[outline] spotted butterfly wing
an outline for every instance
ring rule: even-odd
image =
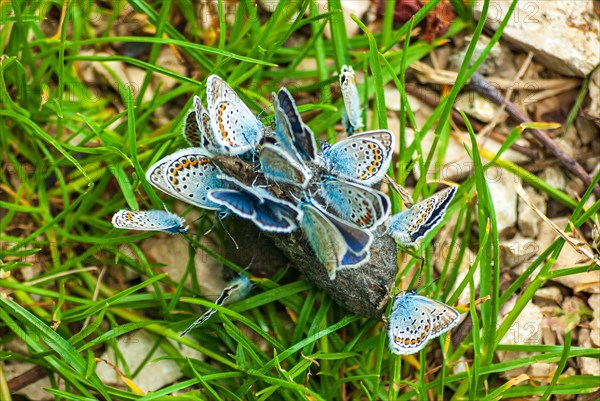
[[[395,297],[391,313],[388,319],[388,327],[389,345],[392,352],[396,354],[414,354],[423,349],[428,341],[446,332],[456,325],[460,316],[458,312],[449,306],[426,297],[418,295],[412,290]]]
[[[202,149],[198,148],[189,148],[180,150],[165,158],[163,177],[169,187],[168,194],[176,194],[176,197],[190,204],[209,210],[222,210],[221,206],[213,202],[208,199],[208,193],[211,189],[226,188],[226,183],[217,177],[222,173],[211,161]]]
[[[164,174],[165,173],[167,164],[171,162],[171,155],[158,161],[149,168],[146,173],[146,178],[149,183],[156,188],[165,193],[171,196],[184,202],[188,202],[188,199],[184,197],[178,192],[173,190],[172,188],[166,180]]]
[[[186,140],[191,146],[205,149],[207,153],[220,153],[217,145],[214,140],[214,135],[212,131],[212,126],[209,115],[198,96],[193,96],[193,108],[189,112],[184,119],[183,135]]]
[[[456,193],[457,187],[453,186],[439,192],[407,209],[392,216],[387,221],[387,228],[386,232],[394,238],[396,242],[406,247],[415,246],[418,240],[424,237],[440,223],[449,205]]]
[[[321,189],[320,194],[324,199],[328,208],[333,210],[337,216],[361,228],[374,229],[381,225],[388,216],[390,211],[390,202],[388,197],[383,193],[366,186],[330,177],[326,177],[321,183]]]
[[[210,75],[207,80],[207,97],[208,113],[212,129],[211,131],[214,136],[214,142],[223,154],[231,156],[240,155],[254,150],[260,141],[262,137],[263,128],[259,121],[230,86],[226,82],[216,75]]]
[[[363,127],[360,104],[360,100],[356,84],[356,80],[354,71],[352,67],[348,65],[343,65],[339,77],[339,81],[344,105],[343,122],[347,132],[352,135]]]
[[[333,145],[324,144],[323,149],[323,155],[325,166],[330,174],[366,185],[372,185],[381,181],[389,168],[392,159],[393,137],[389,131],[382,130],[378,130],[351,136]],[[384,135],[391,140],[388,147],[377,139],[373,139],[372,135]]]
[[[172,234],[182,234],[187,233],[188,229],[184,225],[185,220],[173,213],[160,210],[138,211],[132,211],[123,209],[114,214],[112,219],[112,223],[116,228],[132,230],[151,231],[163,231]]]

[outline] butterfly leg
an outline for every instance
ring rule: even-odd
[[[379,284],[381,288],[384,295],[378,305],[378,310],[384,308],[385,306],[389,301],[392,296],[390,289],[390,288],[387,287],[382,279]],[[383,318],[384,322],[387,320],[384,315]]]

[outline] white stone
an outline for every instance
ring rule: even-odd
[[[505,268],[512,268],[530,259],[539,253],[539,249],[536,243],[532,239],[523,237],[518,234],[516,236],[508,240],[500,241],[500,255],[501,265]]]
[[[588,299],[588,304],[593,311],[595,319],[600,319],[600,294],[592,294]]]
[[[181,369],[175,361],[168,359],[158,360],[169,355],[158,346],[147,364],[141,369],[135,378],[129,378],[145,393],[159,389],[174,382],[183,376]],[[148,355],[148,350],[153,348],[155,340],[143,330],[138,330],[119,337],[119,349],[130,371],[135,371]],[[102,362],[97,362],[96,372],[103,383],[122,388],[123,384],[112,367]],[[100,357],[114,364],[123,371],[121,360],[116,358],[113,349],[110,348]],[[193,359],[202,359],[202,354],[184,345],[177,345],[182,348],[182,354]]]
[[[545,66],[565,75],[585,77],[600,63],[600,39],[598,18],[593,9],[593,1],[587,1],[557,0],[553,1],[535,0],[520,0],[511,16],[503,34],[502,38],[523,50],[533,52],[535,58],[541,61]],[[490,28],[495,31],[507,15],[511,0],[497,0],[490,3],[486,24]],[[475,2],[474,12],[477,19],[481,15],[483,2]]]
[[[553,166],[555,167],[549,167],[544,169],[540,174],[540,179],[544,181],[551,186],[557,189],[561,190],[565,190],[566,186],[566,179],[565,174],[561,168]]]
[[[513,174],[494,166],[488,169],[485,174],[491,197],[493,202],[497,220],[497,226],[500,234],[505,229],[516,226],[517,216],[517,195],[514,187],[514,183],[517,179]]]
[[[595,319],[590,322],[590,338],[591,342],[595,348],[600,348],[600,319]]]
[[[581,374],[584,375],[600,376],[600,359],[596,358],[586,357],[578,357],[577,359],[580,369]],[[592,343],[590,337],[590,330],[581,328],[578,333],[579,346],[586,348],[592,348]]]
[[[469,116],[486,123],[491,122],[499,112],[499,106],[475,92],[468,92],[458,96],[455,104],[457,108],[463,111]],[[507,113],[503,112],[501,113],[505,114]]]
[[[561,290],[557,287],[551,286],[553,287],[547,287],[539,288],[535,293],[533,298],[537,305],[547,305],[552,306],[561,305],[563,300],[563,296]]]
[[[540,308],[531,302],[528,302],[521,312],[516,318],[514,322],[500,341],[500,344],[513,345],[542,344],[542,334],[543,316]],[[500,361],[506,361],[529,356],[532,354],[525,352],[503,351],[498,351],[497,354]],[[498,323],[501,324],[509,313],[513,310],[518,296],[514,296],[501,307],[500,314],[500,318]],[[520,368],[510,370],[503,373],[502,376],[508,379],[513,378],[528,371],[528,365]]]
[[[539,234],[541,224],[543,224],[541,217],[525,202],[519,198],[518,203],[518,225],[519,231],[523,236],[531,238],[536,238]],[[529,198],[538,209],[545,215],[547,210],[546,205],[546,199],[543,194],[540,193],[532,187],[526,187],[525,190]]]

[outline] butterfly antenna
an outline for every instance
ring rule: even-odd
[[[234,244],[236,248],[236,250],[238,250],[240,249],[237,243],[234,238],[226,228],[222,221],[222,218],[218,218],[218,220],[226,234],[227,234]]]
[[[386,173],[385,178],[386,182],[399,194],[403,201],[404,205],[408,208],[412,207],[414,204],[412,199],[406,188],[405,188],[397,183],[387,174]]]
[[[425,262],[424,258],[420,257],[421,263],[420,265],[418,278],[417,287],[420,287],[423,283],[423,272],[424,262]]]
[[[264,109],[263,107],[262,111],[255,117],[260,120],[263,114],[267,112],[266,111],[274,107],[274,105],[272,104],[268,106],[267,105]]]

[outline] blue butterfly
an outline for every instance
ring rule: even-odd
[[[215,142],[211,121],[209,115],[198,96],[193,96],[193,108],[188,113],[184,119],[184,123],[182,133],[185,139],[191,146],[201,148],[205,150],[207,154],[218,154],[222,153]]]
[[[307,125],[305,125],[299,113],[293,98],[286,88],[281,88],[276,95],[273,93],[276,129],[275,129],[278,142],[290,153],[294,154],[298,153],[303,160],[314,161],[317,156],[314,135]]]
[[[361,114],[360,101],[358,91],[356,85],[356,81],[354,71],[352,67],[348,65],[343,65],[339,77],[339,83],[345,108],[342,117],[344,126],[349,135],[358,131],[363,125]]]
[[[303,160],[312,161],[316,158],[316,148],[313,134],[310,130],[302,121],[293,99],[287,89],[282,88],[277,94],[273,93],[273,99],[275,115],[275,131],[278,145],[266,144],[261,147],[259,158],[261,169],[267,179],[282,183],[291,184],[306,189],[313,174]]]
[[[223,210],[222,206],[209,200],[207,195],[210,189],[227,188],[227,183],[218,177],[221,173],[206,154],[205,150],[201,148],[186,148],[178,151],[163,158],[150,167],[146,173],[147,180],[155,187],[165,193],[191,205],[210,210]]]
[[[253,285],[249,278],[244,275],[240,275],[229,282],[226,288],[224,288],[222,292],[215,302],[215,305],[219,306],[236,302],[247,296],[252,289]],[[215,308],[211,308],[195,321],[185,330],[180,334],[180,338],[184,336],[192,330],[206,321],[217,311]]]
[[[341,180],[330,176],[326,176],[321,183],[321,187],[319,194],[324,198],[326,206],[334,211],[338,216],[344,220],[352,223],[360,228],[373,229],[377,228],[388,217],[390,210],[390,201],[386,194],[366,186]]]
[[[301,214],[300,210],[290,202],[277,198],[264,189],[248,186],[231,177],[224,176],[220,176],[221,179],[229,184],[230,189],[217,189],[209,191],[208,198],[213,202],[221,206],[226,208],[238,216],[252,221],[261,229],[266,232],[279,233],[290,233],[297,229],[296,221],[300,218]]]
[[[452,186],[431,196],[408,209],[400,212],[390,217],[387,221],[387,228],[386,233],[393,237],[397,243],[406,247],[415,246],[418,240],[424,237],[440,223],[449,205],[456,193],[458,187]]]
[[[407,291],[395,297],[390,315],[388,319],[388,333],[390,350],[395,354],[413,354],[423,349],[428,341],[448,331],[457,324],[460,314],[453,308],[441,302],[423,296],[417,295],[415,291]]]
[[[325,167],[330,174],[366,185],[372,185],[378,183],[385,175],[390,165],[392,158],[394,146],[394,137],[390,131],[384,130],[375,130],[353,135],[333,145],[323,143],[322,150]]]
[[[207,97],[208,115],[215,146],[222,154],[232,156],[240,155],[254,150],[262,138],[263,132],[263,126],[235,92],[223,79],[215,75],[208,76],[206,89]]]
[[[184,226],[185,220],[177,215],[169,212],[160,210],[138,211],[121,210],[113,215],[112,223],[116,228],[132,230],[151,231],[163,231],[172,234],[184,234],[188,232],[188,228]]]
[[[261,171],[267,179],[280,183],[285,183],[294,185],[303,188],[307,187],[313,175],[310,169],[296,156],[292,153],[290,153],[282,147],[271,144],[265,144],[260,147],[259,159]]]
[[[372,234],[347,223],[326,211],[315,202],[310,199],[299,204],[302,214],[300,220],[300,226],[318,259],[324,266],[328,273],[331,280],[335,279],[338,269],[358,267],[368,262],[370,258],[369,248],[373,238]]]

